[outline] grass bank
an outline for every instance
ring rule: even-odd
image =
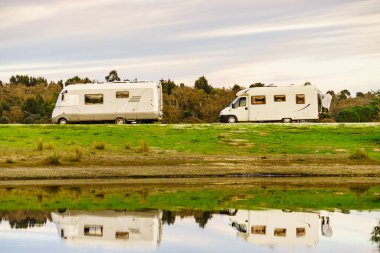
[[[259,175],[263,174],[329,176],[341,175],[352,176],[380,176],[380,124],[218,124],[168,125],[154,124],[148,125],[6,125],[0,126],[0,178],[5,179],[61,178],[71,174],[73,178],[104,177],[158,177],[162,175],[170,177],[202,176]],[[75,167],[77,171],[69,170]]]

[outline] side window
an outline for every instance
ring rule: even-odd
[[[274,102],[285,102],[286,100],[286,96],[284,95],[274,95]]]
[[[251,229],[251,233],[254,234],[258,234],[265,235],[266,233],[266,226],[260,225],[255,225],[257,226],[252,226]]]
[[[97,104],[103,104],[103,94],[85,94],[85,103],[86,105]]]
[[[305,95],[303,94],[297,94],[296,97],[296,104],[305,104]]]
[[[251,99],[251,103],[252,105],[259,104],[266,104],[266,96],[262,95],[258,96],[252,96]]]
[[[85,225],[84,228],[84,235],[87,236],[93,236],[102,237],[103,235],[103,226],[99,225]]]
[[[116,98],[129,98],[129,91],[117,91],[116,94]]]
[[[274,236],[285,237],[286,235],[286,229],[284,228],[276,228],[274,231]]]
[[[299,227],[301,228],[296,228],[296,235],[297,237],[301,237],[306,235],[306,231],[304,227]]]
[[[246,99],[247,100],[245,97],[241,97],[243,98],[240,98],[239,103],[239,107],[245,107],[247,103]]]

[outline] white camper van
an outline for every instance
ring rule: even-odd
[[[81,122],[109,121],[113,121],[118,124],[123,124],[129,121],[145,121],[149,122],[162,120],[162,92],[161,85],[157,83],[145,81],[124,81],[122,82],[99,83],[91,84],[74,84],[64,87],[59,96],[52,114],[52,119],[53,123],[64,124],[68,123]]]
[[[318,119],[321,108],[322,98],[320,93],[315,86],[308,85],[306,86],[296,86],[278,87],[272,86],[248,88],[240,91],[236,94],[237,98],[227,107],[220,112],[219,118],[221,122],[226,122],[230,123],[254,121],[281,121],[288,123],[293,121],[310,120]]]

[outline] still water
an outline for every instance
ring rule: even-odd
[[[193,210],[177,211],[155,210],[134,211],[116,210],[94,211],[96,212],[62,209],[55,211],[9,211],[1,213],[0,234],[0,252],[164,252],[344,252],[379,252],[380,242],[379,226],[380,216],[380,211],[327,211],[322,210],[306,212],[274,209],[262,210],[229,209],[222,211],[199,211]]]

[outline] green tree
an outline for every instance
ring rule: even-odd
[[[118,75],[116,70],[111,70],[113,71],[110,71],[108,76],[105,77],[105,80],[108,82],[120,81],[120,79]]]
[[[240,84],[236,84],[232,87],[232,91],[235,91],[236,92],[244,89],[245,88],[239,85]]]
[[[312,85],[311,82],[307,81],[306,81],[304,85],[304,86],[308,86]]]
[[[194,84],[195,89],[199,89],[204,91],[206,94],[210,94],[211,93],[213,89],[211,85],[209,85],[207,80],[204,76],[200,76],[202,77],[199,77],[199,79],[195,81],[195,86]]]
[[[22,110],[25,111],[26,111],[32,114],[37,114],[38,112],[38,105],[36,100],[35,97],[29,97],[25,102],[22,107]]]
[[[259,87],[263,87],[266,85],[264,83],[258,82],[253,84],[252,85],[251,83],[250,88]]]
[[[342,90],[339,94],[339,98],[342,99],[346,99],[350,97],[351,93],[346,89]]]
[[[71,78],[70,78],[65,81],[65,85],[76,84],[80,83],[82,84],[91,83],[91,81],[88,77],[82,78],[78,77],[80,76],[75,76]]]
[[[169,95],[172,94],[172,90],[176,87],[176,84],[172,81],[170,79],[166,80],[162,79],[160,81],[162,88],[163,93],[165,93]]]

